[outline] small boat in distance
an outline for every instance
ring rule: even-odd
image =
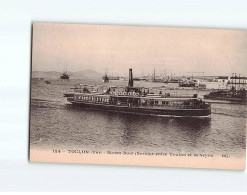
[[[128,86],[117,86],[119,87],[111,86],[113,87],[105,86],[79,85],[75,87],[73,92],[69,92],[63,95],[68,98],[67,99],[72,105],[84,108],[90,108],[96,110],[101,110],[105,111],[125,113],[142,114],[148,115],[169,116],[191,117],[208,116],[211,114],[211,108],[210,104],[206,103],[196,96],[198,95],[196,94],[190,97],[186,96],[172,96],[168,93],[162,94],[162,91],[158,94],[150,94],[149,89],[142,87],[134,87],[134,82],[132,73],[132,69],[129,69],[129,79]]]
[[[70,79],[70,76],[67,72],[67,66],[66,69],[60,76],[60,79]]]
[[[62,73],[60,77],[60,79],[69,79],[70,77],[70,76],[67,72],[67,71],[63,73]]]
[[[106,71],[105,74],[102,78],[104,83],[109,83],[109,76],[108,78]]]
[[[179,82],[179,86],[182,87],[195,87],[196,85],[197,84],[193,81],[187,80],[189,81],[185,81]]]

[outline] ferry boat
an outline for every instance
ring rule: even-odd
[[[102,87],[101,91],[100,89],[93,86],[84,85],[80,85],[74,88],[75,91],[64,94],[68,101],[75,106],[79,106],[85,108],[115,112],[141,114],[167,116],[197,117],[200,116],[210,116],[211,112],[210,104],[206,103],[199,98],[195,95],[191,97],[187,96],[172,96],[168,93],[162,94],[163,93],[155,94],[149,94],[147,88],[141,87],[133,87],[133,81],[132,68],[129,71],[129,81],[128,86],[124,87],[116,87],[100,86]]]

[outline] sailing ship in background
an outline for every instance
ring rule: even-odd
[[[109,83],[109,79],[110,80],[108,76],[107,77],[107,72],[105,72],[105,75],[101,78],[103,79],[103,83]]]
[[[70,79],[70,75],[66,72],[65,72],[61,74],[60,79]]]
[[[106,69],[105,72],[105,74],[102,78],[103,83],[109,83],[111,79],[112,80],[120,80],[120,77],[115,73],[117,75],[113,75],[113,72],[110,77],[108,74],[108,69]]]
[[[60,79],[65,79],[66,80],[70,79],[70,76],[67,71],[67,67],[66,65],[66,70],[60,75]]]
[[[170,77],[162,76],[157,76],[155,73],[155,69],[154,67],[154,71],[151,82],[166,83],[178,83],[178,86],[183,88],[183,87],[187,88],[188,87],[197,89],[201,90],[205,90],[206,88],[206,84],[201,83],[193,78],[193,74],[198,73],[196,74],[201,73],[199,74],[203,73],[204,75],[204,72],[186,72],[192,74],[192,78],[186,78],[186,79],[182,77],[175,77],[174,78],[175,74],[171,73]]]

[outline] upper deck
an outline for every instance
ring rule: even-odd
[[[168,108],[172,109],[173,108],[178,109],[176,108],[185,109],[204,109],[209,107],[210,106],[201,100],[201,99],[193,97],[177,97],[179,96],[173,97],[165,97],[161,95],[151,96],[140,96],[142,95],[137,96],[117,95],[98,93],[74,93],[74,95],[70,97],[68,97],[68,101],[72,103],[83,103],[98,104],[109,105],[122,106],[131,107],[150,108],[154,109],[157,108],[161,109]]]

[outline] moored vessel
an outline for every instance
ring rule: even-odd
[[[196,85],[197,84],[193,81],[181,81],[183,82],[179,82],[179,86],[182,87],[195,87]]]
[[[109,83],[109,76],[108,78],[107,73],[104,73],[106,74],[102,77],[102,81],[105,83]]]
[[[240,77],[240,73],[238,78],[235,72],[235,77],[230,77],[230,79],[227,83],[231,86],[230,89],[220,89],[211,91],[209,94],[204,95],[204,98],[207,99],[216,100],[220,100],[234,102],[247,102],[246,83],[244,79],[247,77]],[[225,82],[225,81],[226,80],[222,81]],[[223,78],[225,78],[224,76]]]
[[[206,99],[217,100],[231,101],[236,102],[245,102],[247,100],[246,95],[246,91],[243,87],[243,89],[237,90],[233,89],[229,90],[225,89],[226,90],[215,90],[211,92],[208,94],[204,95],[205,100]]]
[[[67,71],[63,73],[62,73],[60,77],[60,79],[69,79],[70,77],[70,76],[67,72]]]

